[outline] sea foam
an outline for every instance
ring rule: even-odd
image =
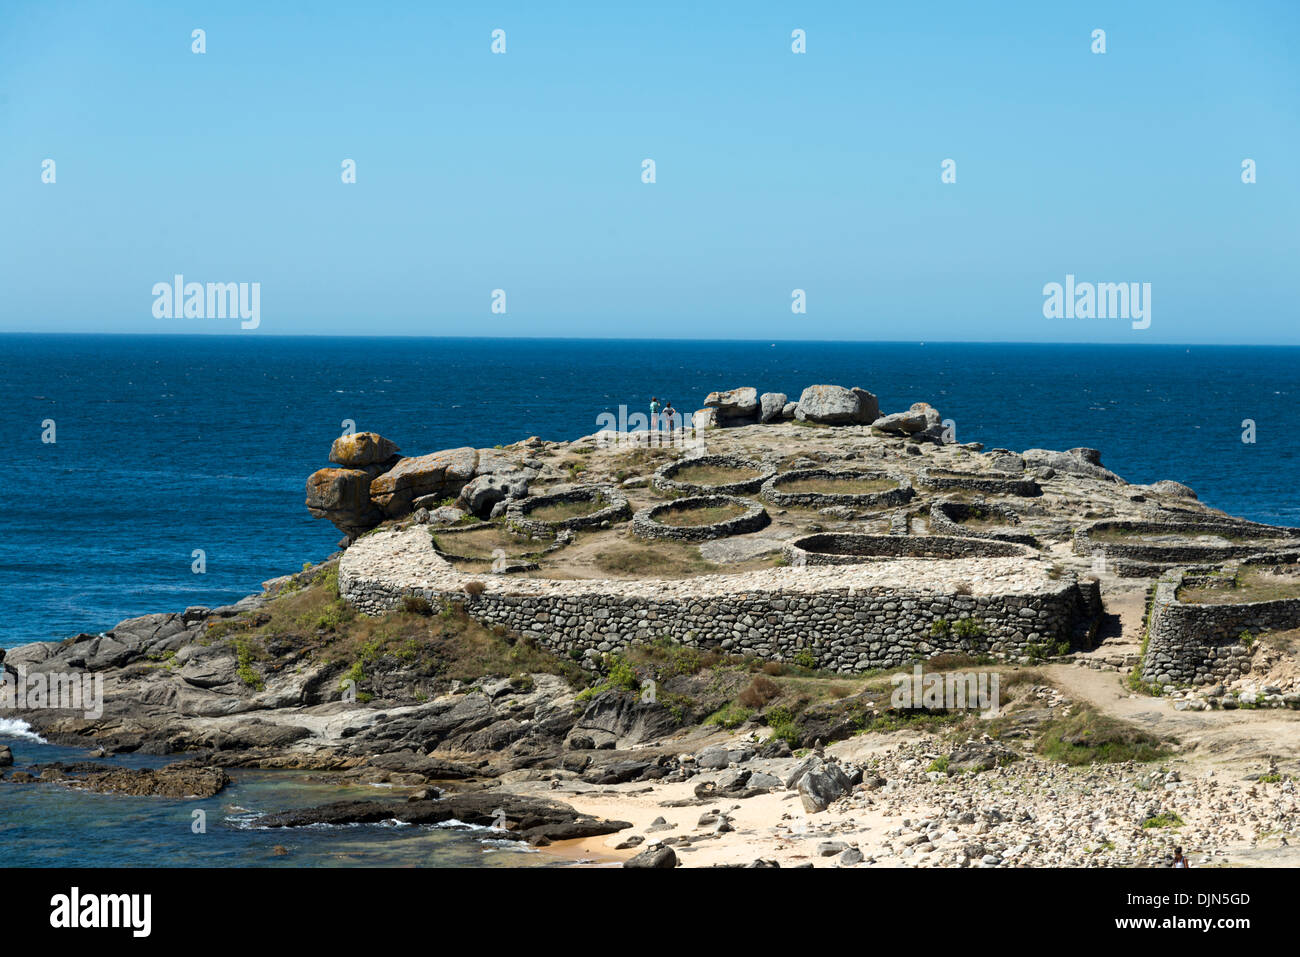
[[[20,719],[0,718],[0,739],[7,738],[15,738],[27,740],[43,744],[48,743],[46,740],[31,730],[28,723]]]

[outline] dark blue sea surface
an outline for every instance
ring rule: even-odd
[[[345,419],[394,439],[408,456],[453,446],[506,444],[531,435],[564,440],[592,433],[602,412],[643,411],[653,394],[691,412],[710,390],[746,385],[796,395],[810,383],[857,385],[877,393],[886,412],[927,400],[956,423],[957,439],[1013,449],[1096,447],[1107,465],[1134,483],[1170,478],[1190,484],[1212,506],[1261,521],[1300,525],[1300,348],[1001,344],[348,338],[279,338],[246,336],[0,335],[0,367],[12,423],[5,506],[0,512],[0,585],[7,607],[0,621],[0,647],[106,629],[127,616],[235,601],[269,579],[332,553],[340,533],[304,510],[304,479],[322,465]],[[42,444],[42,422],[54,420],[58,442]],[[1245,419],[1256,422],[1257,442],[1241,442]],[[191,571],[196,548],[206,554],[206,574]]]

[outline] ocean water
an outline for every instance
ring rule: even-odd
[[[51,784],[0,784],[0,840],[6,866],[43,867],[360,867],[515,867],[564,865],[567,861],[485,828],[415,826],[393,822],[372,825],[322,826],[290,829],[253,827],[252,822],[259,814],[344,800],[384,799],[392,794],[387,788],[331,785],[301,773],[240,770],[230,771],[233,782],[211,799],[180,800],[89,793]],[[13,749],[16,770],[31,763],[87,760],[88,751],[48,745],[16,732],[13,723],[0,728],[0,741]],[[135,755],[119,755],[96,762],[127,767],[159,766],[178,759]],[[196,811],[202,811],[202,830],[195,833]]]
[[[103,630],[128,616],[237,600],[268,579],[329,555],[340,536],[331,524],[311,519],[304,507],[304,479],[327,462],[328,446],[347,420],[395,440],[408,456],[459,445],[492,446],[533,435],[564,440],[593,432],[602,412],[643,411],[652,394],[686,412],[696,409],[710,390],[746,385],[796,396],[809,383],[855,384],[877,393],[886,412],[927,400],[955,422],[957,438],[994,447],[1099,448],[1105,464],[1135,483],[1170,478],[1187,483],[1214,506],[1261,521],[1300,525],[1300,348],[903,343],[343,338],[275,338],[251,334],[231,337],[185,336],[0,335],[0,376],[12,422],[5,507],[0,510],[0,589],[7,599],[0,625],[0,647]],[[1241,442],[1245,419],[1256,422],[1256,443]],[[42,443],[45,420],[54,420],[56,443]],[[195,549],[204,551],[206,572],[193,572]]]

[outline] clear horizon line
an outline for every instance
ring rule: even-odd
[[[774,337],[747,338],[725,337],[667,337],[601,336],[442,335],[392,333],[384,334],[318,333],[182,332],[24,331],[0,331],[0,336],[58,337],[65,336],[140,337],[200,339],[216,338],[325,339],[402,339],[473,341],[478,340],[525,341],[618,342],[782,343],[958,345],[1006,345],[1188,348],[1192,347],[1279,348],[1299,348],[1300,340],[1293,342],[1225,342],[1221,341],[1135,342],[1042,341],[1010,339],[833,339]]]

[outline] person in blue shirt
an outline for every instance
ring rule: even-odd
[[[650,427],[652,431],[658,431],[660,427],[659,420],[660,403],[658,402],[657,397],[652,397],[650,404]]]

